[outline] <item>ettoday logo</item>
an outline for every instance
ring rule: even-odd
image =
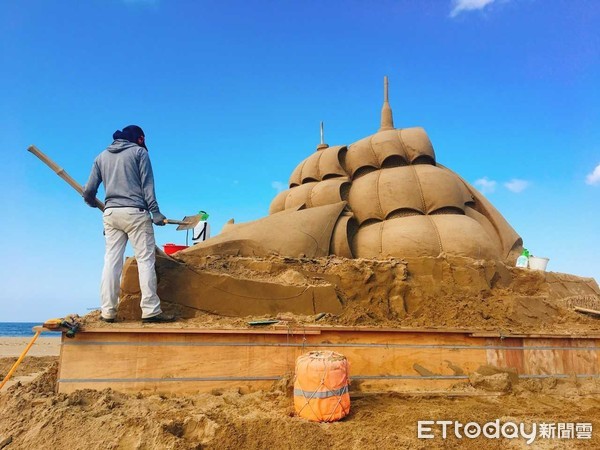
[[[451,434],[460,439],[466,438],[471,439],[482,438],[493,439],[524,439],[528,445],[533,443],[536,439],[592,439],[592,423],[533,423],[529,424],[510,422],[501,422],[500,418],[482,425],[476,422],[461,423],[460,421],[446,420],[430,420],[417,422],[417,438],[422,439],[434,439],[438,438],[445,439]]]

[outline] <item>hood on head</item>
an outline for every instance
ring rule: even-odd
[[[116,139],[107,149],[109,152],[114,153],[118,153],[129,148],[134,147],[140,147],[136,144],[123,139]]]

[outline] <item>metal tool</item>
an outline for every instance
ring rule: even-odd
[[[196,214],[198,215],[186,216],[180,221],[168,219],[165,219],[165,224],[173,224],[178,225],[177,230],[187,230],[192,229],[199,223],[202,218],[202,214]]]

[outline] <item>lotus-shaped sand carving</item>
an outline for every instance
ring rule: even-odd
[[[208,254],[225,252],[245,256],[262,256],[272,253],[294,257],[302,255],[313,257],[332,255],[354,258],[412,257],[450,255],[513,263],[522,248],[522,240],[498,211],[475,189],[453,171],[437,163],[432,143],[423,128],[394,129],[391,109],[388,102],[386,81],[381,126],[378,132],[347,146],[329,146],[323,143],[293,170],[289,180],[289,188],[276,196],[270,206],[270,216],[256,221],[239,225],[228,224],[220,235],[194,247],[191,251]]]

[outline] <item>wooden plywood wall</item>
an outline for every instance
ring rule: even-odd
[[[296,358],[306,352],[316,350],[333,351],[344,354],[350,362],[350,377],[354,391],[391,391],[438,390],[466,380],[479,366],[488,365],[516,370],[520,377],[599,377],[598,355],[600,348],[600,336],[508,336],[478,335],[461,331],[428,331],[316,327],[300,329],[217,330],[181,329],[129,329],[105,328],[81,332],[73,339],[63,339],[59,370],[58,391],[66,393],[85,388],[98,389],[110,388],[127,392],[181,393],[207,392],[217,389],[236,387],[248,390],[268,389],[282,378],[293,374]]]

